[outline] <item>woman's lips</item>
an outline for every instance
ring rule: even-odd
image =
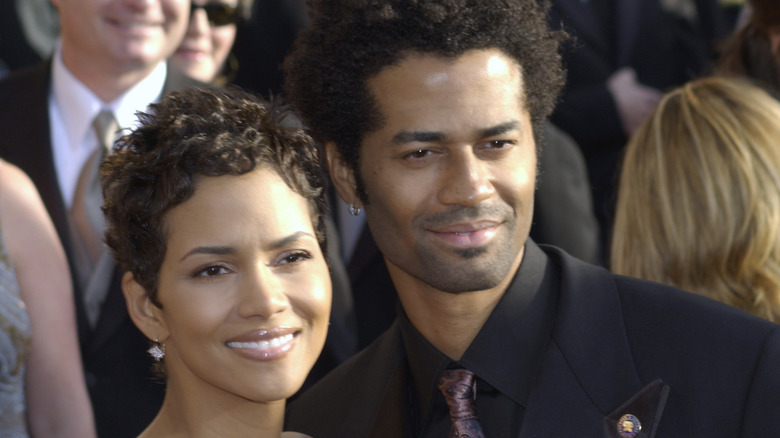
[[[279,328],[255,331],[229,340],[225,345],[240,354],[251,359],[266,361],[279,359],[288,353],[295,345],[296,335],[300,330],[292,328]]]

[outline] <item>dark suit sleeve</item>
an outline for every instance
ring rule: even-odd
[[[741,437],[780,437],[780,325],[770,332],[763,344],[763,348],[754,372],[745,408]]]
[[[539,159],[540,164],[535,195],[535,204],[531,236],[535,242],[554,245],[583,260],[593,263],[600,263],[599,230],[594,211],[585,161],[581,151],[569,136],[548,122],[545,127],[545,136]]]

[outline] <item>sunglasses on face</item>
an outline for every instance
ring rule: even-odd
[[[219,3],[211,2],[200,5],[191,2],[190,19],[197,9],[203,9],[210,24],[215,27],[223,26],[237,23],[239,15],[239,8],[226,3]]]

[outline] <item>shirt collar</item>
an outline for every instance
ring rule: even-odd
[[[166,62],[160,62],[151,74],[131,88],[110,105],[113,110],[119,124],[123,128],[136,128],[139,122],[136,113],[140,111],[147,111],[150,103],[158,102],[163,93],[168,68]]]
[[[473,372],[480,378],[519,404],[525,406],[538,370],[544,350],[551,336],[554,324],[557,303],[558,277],[555,273],[553,265],[539,247],[529,240],[522,264],[512,283],[478,334],[461,359],[460,364]]]
[[[61,44],[59,44],[53,58],[52,67],[52,94],[53,102],[61,117],[70,150],[74,153],[82,144],[83,140],[91,128],[92,121],[103,105],[99,98],[93,93],[66,68],[62,60]]]
[[[53,95],[56,105],[61,109],[67,108],[67,111],[60,111],[67,133],[70,145],[79,145],[86,134],[91,128],[92,120],[103,109],[110,109],[113,113],[120,128],[135,128],[138,124],[136,113],[140,111],[146,111],[149,103],[157,102],[162,94],[167,74],[167,62],[162,62],[145,78],[112,102],[103,102],[84,84],[80,81],[67,69],[62,60],[61,44],[59,44],[54,56],[52,69],[53,81]]]
[[[509,287],[459,362],[461,366],[473,372],[477,377],[519,404],[525,406],[533,384],[544,349],[551,336],[553,327],[557,300],[555,292],[558,282],[553,265],[539,247],[529,239],[526,244],[522,263]],[[415,397],[416,411],[412,413],[422,419],[427,418],[432,405],[431,401],[438,392],[438,378],[451,363],[450,359],[440,352],[415,329],[403,312],[399,308],[399,320],[405,348],[411,380],[411,395]]]

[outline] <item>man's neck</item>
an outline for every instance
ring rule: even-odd
[[[457,361],[461,358],[484,324],[511,283],[521,263],[524,251],[521,251],[504,280],[496,286],[488,290],[457,293],[446,292],[435,288],[402,271],[398,267],[388,263],[388,269],[395,285],[403,308],[410,322],[430,343],[449,358]]]
[[[151,74],[158,64],[140,66],[136,68],[121,67],[112,65],[106,60],[99,60],[89,59],[76,53],[70,52],[63,48],[62,55],[63,63],[70,73],[87,87],[102,101],[107,103],[114,101]]]

